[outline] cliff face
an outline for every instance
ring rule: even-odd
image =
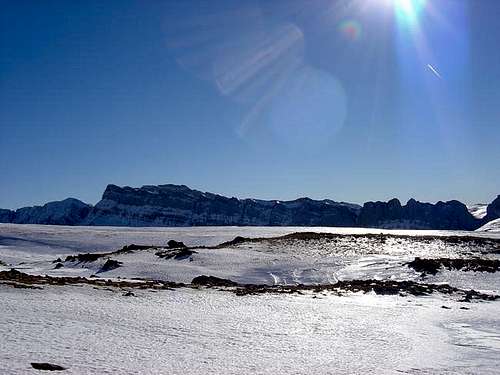
[[[137,188],[108,185],[100,202],[94,207],[72,198],[39,206],[22,208],[15,211],[0,210],[0,222],[42,224],[79,225],[142,226],[223,226],[227,225],[244,226],[320,226],[425,229],[474,230],[490,221],[500,217],[500,195],[487,208],[487,215],[482,219],[474,217],[463,203],[457,201],[439,202],[435,204],[424,203],[411,199],[403,206],[397,198],[386,202],[367,202],[361,207],[357,205],[329,200],[315,200],[304,198],[288,201],[245,199],[230,198],[215,194],[194,190],[182,185],[145,186]]]
[[[474,218],[465,205],[458,201],[439,202],[435,204],[422,203],[410,198],[406,205],[402,206],[398,199],[394,199],[387,202],[368,202],[364,204],[357,221],[358,226],[364,227],[391,228],[414,229],[442,229],[471,230],[477,229],[484,221]]]
[[[103,199],[93,208],[84,223],[88,225],[152,226],[242,225],[281,226],[289,225],[316,226],[355,226],[359,206],[335,202],[327,200],[319,201],[303,198],[292,201],[266,201],[262,200],[230,198],[210,193],[205,193],[183,186],[173,185],[145,186],[141,188],[119,187],[115,185],[108,185],[103,195]]]
[[[10,210],[6,209],[0,209],[0,223],[11,223],[13,220],[15,216],[15,211]]]

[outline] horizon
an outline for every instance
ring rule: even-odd
[[[490,203],[500,192],[500,126],[500,48],[500,26],[497,19],[500,2],[410,0],[411,7],[390,0],[306,1],[194,1],[153,3],[127,2],[117,3],[41,1],[4,2],[0,16],[0,155],[1,163],[0,208],[15,209],[73,197],[95,205],[110,180],[119,186],[142,186],[174,181],[194,189],[229,196],[271,200],[289,200],[305,197],[361,204],[368,201],[386,201],[395,197],[405,203],[411,198],[424,202],[459,200],[465,204]]]

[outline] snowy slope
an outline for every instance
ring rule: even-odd
[[[492,232],[500,233],[500,219],[496,219],[489,222],[482,226],[481,228],[477,229],[477,232]]]
[[[477,219],[482,219],[486,216],[488,204],[477,204],[473,205],[467,206],[468,211]]]

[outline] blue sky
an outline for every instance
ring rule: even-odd
[[[359,202],[397,197],[404,201],[412,197],[425,201],[458,199],[467,203],[492,201],[500,191],[500,2],[495,0],[469,1],[462,0],[243,1],[104,1],[11,1],[1,1],[0,35],[0,207],[15,208],[72,196],[96,204],[108,183],[133,186],[174,183],[231,196],[288,199],[304,196]]]

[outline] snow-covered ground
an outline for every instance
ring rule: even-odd
[[[425,297],[350,294],[341,298],[326,292],[289,295],[268,294],[241,296],[213,289],[176,288],[170,291],[134,290],[135,296],[126,298],[118,288],[97,288],[89,285],[43,286],[41,290],[16,288],[0,283],[0,364],[5,373],[22,374],[31,372],[30,362],[51,362],[68,368],[67,373],[200,373],[247,373],[422,374],[448,373],[494,374],[500,364],[500,302],[460,302],[454,296],[435,294]],[[380,279],[421,281],[421,275],[405,265],[416,257],[433,258],[481,257],[487,259],[499,259],[498,248],[458,241],[446,241],[446,236],[500,237],[498,233],[476,232],[396,231],[355,228],[258,228],[254,227],[138,228],[73,227],[0,224],[0,271],[13,267],[25,273],[59,276],[86,276],[157,279],[189,283],[194,276],[209,275],[227,278],[241,283],[274,284],[322,284],[351,279]],[[172,238],[189,246],[216,245],[239,236],[256,238],[280,236],[299,231],[349,234],[382,233],[412,237],[379,236],[320,238],[308,241],[281,239],[247,242],[216,248],[198,248],[192,255],[178,259],[160,259],[153,249],[110,255],[91,262],[63,261],[68,254],[112,252],[130,243],[163,246]],[[500,274],[443,270],[434,276],[428,276],[424,282],[447,283],[458,288],[475,289],[490,294],[500,294]],[[107,258],[122,262],[121,267],[100,273]],[[62,259],[62,268],[54,269],[54,259]],[[422,235],[439,237],[422,239]]]
[[[281,240],[269,242],[247,243],[216,249],[196,249],[196,254],[182,259],[160,259],[156,254],[157,248],[104,257],[93,262],[64,262],[64,267],[55,270],[53,261],[58,258],[64,260],[66,256],[81,253],[99,253],[113,251],[130,244],[166,246],[168,240],[183,241],[187,246],[216,245],[239,236],[256,238],[261,237],[274,237],[300,231],[350,234],[377,233],[401,234],[414,236],[429,235],[483,235],[479,233],[434,231],[383,230],[352,228],[309,228],[281,227],[269,228],[241,227],[148,228],[60,227],[56,226],[0,224],[0,260],[9,267],[14,267],[24,272],[57,276],[88,276],[95,275],[111,278],[144,278],[188,283],[195,277],[205,274],[233,280],[242,283],[267,284],[323,284],[334,283],[339,280],[376,278],[375,279],[415,280],[421,275],[404,265],[416,257],[456,257],[480,250],[461,245],[447,244],[441,241],[414,241],[410,238],[388,237],[382,244],[377,238],[373,239],[348,237],[336,240],[320,239],[308,242]],[[121,262],[123,266],[103,273],[99,272],[108,258]],[[500,283],[489,283],[494,292],[500,288]]]
[[[451,310],[441,308],[443,301],[432,297],[424,300],[416,298],[384,297],[369,295],[346,297],[323,296],[314,299],[310,295],[278,296],[271,295],[238,297],[220,291],[180,289],[153,293],[143,290],[134,297],[125,297],[114,291],[93,289],[89,287],[47,287],[43,290],[21,290],[0,286],[0,331],[1,335],[0,358],[3,373],[10,374],[38,373],[30,368],[30,362],[50,362],[68,368],[68,374],[241,374],[259,373],[278,374],[442,374],[497,374],[500,349],[500,320],[497,303],[472,304],[469,310],[462,310],[450,303]]]

